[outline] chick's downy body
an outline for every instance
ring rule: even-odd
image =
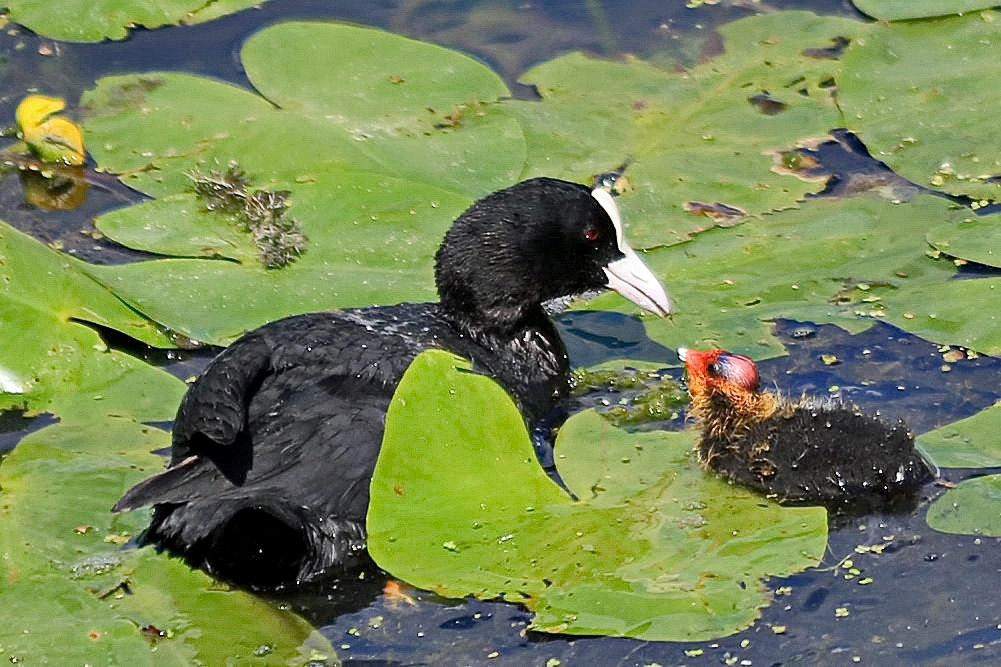
[[[760,389],[756,365],[749,358],[717,349],[702,351],[680,348],[679,353],[686,367],[692,404],[689,411],[701,433],[698,456],[710,468],[731,481],[758,490],[782,502],[825,505],[832,507],[853,505],[883,507],[907,502],[924,484],[936,477],[937,469],[915,447],[913,438],[903,421],[887,422],[855,405],[834,400],[791,400]]]

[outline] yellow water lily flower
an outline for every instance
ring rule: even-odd
[[[20,136],[34,155],[47,162],[58,162],[69,165],[82,165],[85,160],[83,133],[77,124],[65,117],[53,115],[65,108],[65,100],[39,95],[30,95],[20,102],[16,110],[15,116]]]

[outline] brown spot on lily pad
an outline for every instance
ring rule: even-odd
[[[776,98],[766,91],[764,91],[748,98],[748,100],[759,112],[770,116],[779,114],[787,108],[788,104]]]
[[[801,53],[805,56],[818,59],[840,59],[844,51],[851,42],[849,38],[843,36],[839,36],[832,39],[832,45],[827,47],[813,47],[804,49]]]
[[[746,211],[734,206],[729,205],[722,202],[707,203],[695,201],[688,201],[682,206],[686,211],[695,215],[709,217],[721,225],[734,224],[746,215]]]

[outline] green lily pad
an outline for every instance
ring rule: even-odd
[[[610,169],[628,157],[636,162],[626,173],[636,192],[620,199],[633,246],[647,248],[676,243],[714,222],[683,211],[686,201],[723,202],[753,215],[794,206],[812,186],[771,171],[774,159],[768,152],[786,148],[801,137],[822,135],[844,123],[829,89],[843,67],[838,60],[807,55],[803,50],[829,46],[837,38],[854,39],[868,29],[860,22],[799,12],[782,12],[744,19],[721,27],[726,52],[685,72],[666,70],[632,58],[621,62],[598,60],[576,52],[537,66],[520,78],[538,88],[542,102],[509,102],[523,120],[529,148],[528,174],[545,174],[579,180]],[[751,103],[749,98],[767,93],[786,106],[772,116]]]
[[[71,42],[97,42],[107,39],[119,40],[127,37],[130,29],[139,26],[150,28],[173,24],[193,24],[208,21],[236,11],[261,4],[265,0],[217,0],[207,3],[202,0],[160,0],[153,2],[142,0],[59,0],[57,5],[50,0],[7,0],[6,5],[11,19],[46,37]]]
[[[18,610],[0,630],[0,648],[12,662],[92,665],[113,656],[119,664],[271,664],[297,657],[313,629],[305,621],[254,596],[215,585],[206,575],[151,549],[134,550],[119,546],[147,522],[147,512],[113,515],[109,508],[132,483],[162,466],[162,459],[149,451],[169,444],[168,433],[121,418],[103,418],[77,426],[58,424],[28,435],[4,460],[0,472],[0,548],[4,586],[0,593],[0,606]]]
[[[0,220],[0,280],[6,288],[2,296],[8,303],[7,308],[23,307],[46,312],[46,317],[63,323],[77,321],[87,322],[116,329],[140,341],[157,346],[169,346],[169,339],[154,323],[128,307],[107,290],[95,284],[82,270],[87,264],[52,250]],[[18,327],[22,330],[30,324],[30,320],[18,322]],[[4,338],[17,340],[23,337],[18,335]]]
[[[4,341],[4,353],[0,365],[0,408],[26,407],[33,411],[49,411],[64,420],[87,421],[111,414],[129,414],[140,420],[171,419],[184,384],[132,357],[109,349],[89,322],[124,331],[151,343],[167,347],[169,340],[150,321],[139,315],[81,271],[83,263],[53,251],[11,227],[0,222],[0,279],[6,287],[0,295],[0,336]]]
[[[921,185],[932,186],[954,193],[991,199],[1001,197],[1001,187],[988,179],[1001,173],[1001,142],[991,110],[1001,103],[996,80],[1001,68],[997,55],[1001,40],[1001,14],[992,11],[931,21],[912,21],[887,25],[872,29],[863,42],[846,51],[839,86],[839,100],[847,118],[874,155],[905,177]]]
[[[994,355],[1001,354],[1001,315],[985,305],[992,303],[1001,288],[1001,278],[980,278],[968,280],[953,280],[925,286],[918,290],[901,291],[883,295],[883,302],[886,321],[926,339],[945,344],[968,348],[982,353]]]
[[[883,21],[889,21],[962,14],[990,8],[997,5],[988,0],[853,0],[853,4],[862,12],[876,19]]]
[[[994,467],[1001,466],[1001,443],[998,442],[997,435],[1001,429],[1001,407],[990,407],[972,416],[919,435],[916,443],[929,453],[938,465],[949,467]]]
[[[772,336],[768,321],[776,318],[835,323],[853,332],[867,328],[874,317],[888,319],[908,330],[927,325],[926,318],[914,315],[926,312],[928,304],[913,312],[898,302],[906,299],[921,300],[929,289],[953,290],[962,282],[970,282],[968,289],[984,298],[990,287],[981,281],[948,281],[955,273],[953,262],[929,257],[924,233],[952,215],[951,205],[934,197],[922,197],[909,204],[896,204],[876,198],[860,197],[847,200],[812,199],[801,208],[751,220],[732,228],[707,230],[685,244],[648,251],[643,258],[657,275],[665,276],[678,314],[671,319],[645,318],[647,333],[668,348],[720,346],[758,358],[781,353],[783,348]],[[956,330],[942,321],[940,327],[925,332],[930,339],[962,345]],[[621,308],[622,301],[613,294],[595,298],[591,306]],[[982,336],[992,336],[990,330],[980,332]]]
[[[104,168],[127,175],[129,184],[152,195],[176,194],[188,185],[184,171],[200,163],[238,161],[260,187],[326,180],[328,187],[338,180],[349,184],[354,171],[368,171],[403,178],[474,196],[511,183],[522,166],[525,150],[520,125],[497,109],[496,99],[510,94],[501,79],[488,68],[463,54],[375,29],[342,24],[289,22],[264,29],[245,42],[240,54],[249,79],[265,96],[240,87],[197,76],[158,72],[102,78],[81,100],[93,156]],[[447,117],[459,111],[462,121],[451,125]]]
[[[972,213],[961,221],[944,224],[928,232],[928,241],[933,247],[949,256],[1001,269],[1001,227],[996,216],[975,217]]]
[[[466,371],[466,364],[449,353],[432,351],[421,354],[404,376],[390,407],[383,446],[374,476],[368,522],[370,552],[380,566],[415,585],[449,596],[499,597],[524,604],[535,613],[531,629],[554,633],[622,635],[652,640],[698,640],[727,635],[751,624],[771,597],[760,581],[769,575],[782,576],[818,563],[826,545],[826,512],[821,508],[783,508],[752,493],[730,486],[705,472],[692,456],[694,433],[627,433],[590,411],[575,416],[561,429],[556,447],[560,475],[580,500],[574,500],[541,470],[517,408],[494,381]]]
[[[516,181],[525,160],[525,147],[520,125],[495,103],[508,89],[491,70],[462,54],[377,30],[330,23],[288,23],[266,29],[249,40],[241,51],[249,77],[271,102],[248,90],[198,77],[163,73],[104,78],[83,100],[95,158],[104,168],[121,173],[130,185],[160,198],[98,218],[96,226],[115,240],[138,249],[182,257],[225,257],[239,262],[163,260],[124,267],[94,267],[91,273],[131,304],[179,332],[210,342],[227,342],[244,329],[295,311],[433,298],[432,263],[438,243],[453,219],[477,196]],[[303,257],[285,270],[266,272],[249,262],[250,248],[235,238],[226,217],[204,213],[190,194],[187,170],[226,163],[236,159],[256,187],[291,191],[289,214],[299,221],[310,243]]]
[[[954,488],[949,490],[934,502],[928,510],[927,521],[932,528],[947,533],[983,535],[997,537],[1001,536],[1001,475],[991,475],[965,481]]]
[[[259,254],[251,237],[219,213],[207,210],[204,203],[193,194],[187,193],[147,201],[138,206],[109,212],[100,217],[97,226],[102,233],[131,248],[179,257],[225,258],[253,266]],[[140,227],[134,224],[137,216],[140,211],[147,223]]]

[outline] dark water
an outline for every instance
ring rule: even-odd
[[[381,595],[387,576],[373,568],[289,600],[320,627],[346,663],[373,665],[709,665],[860,664],[895,665],[998,664],[1001,660],[1001,540],[942,534],[929,529],[924,518],[927,501],[913,514],[834,521],[826,561],[820,568],[769,583],[776,597],[753,628],[728,638],[695,644],[643,642],[609,638],[565,638],[524,632],[531,615],[515,605],[477,601],[455,601],[412,590],[413,603]],[[11,26],[0,35],[0,116],[12,119],[14,104],[31,89],[74,100],[101,75],[157,69],[182,70],[247,85],[238,57],[241,41],[261,27],[288,19],[339,19],[375,25],[463,50],[496,67],[518,96],[531,96],[532,90],[517,85],[517,76],[531,65],[575,48],[610,57],[627,51],[662,64],[689,63],[720,48],[712,26],[758,11],[794,7],[859,17],[850,4],[842,0],[803,2],[731,2],[692,10],[680,2],[605,3],[595,2],[338,2],[322,0],[276,0],[203,26],[136,31],[128,41],[93,45],[57,44]],[[833,387],[862,406],[908,422],[918,433],[972,414],[997,400],[1001,361],[987,357],[959,360],[945,371],[938,347],[878,322],[863,334],[851,335],[836,327],[781,321],[774,326],[789,355],[759,364],[763,381],[791,394],[825,394]],[[68,212],[41,211],[25,204],[16,176],[0,181],[0,209],[6,220],[37,237],[94,262],[128,261],[134,254],[88,234],[92,216],[142,197],[108,179],[92,186],[84,207]],[[562,315],[560,322],[575,364],[589,365],[608,358],[644,359],[674,367],[676,355],[646,338],[638,322],[622,316],[579,312]],[[154,353],[111,335],[109,342],[187,378],[203,368],[211,351]],[[0,415],[0,454],[25,434],[53,420],[10,412]],[[944,479],[955,481],[986,471],[944,470]],[[848,556],[863,574],[848,578],[841,562]],[[484,21],[484,6],[504,20]],[[840,363],[827,366],[820,356],[835,355]],[[929,485],[925,494],[931,499],[943,490]],[[683,427],[679,420],[663,427]],[[882,553],[865,550],[875,544]]]

